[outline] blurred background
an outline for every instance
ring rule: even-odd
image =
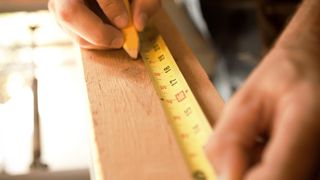
[[[90,179],[89,171],[91,162],[90,157],[89,129],[90,113],[83,74],[79,49],[59,27],[56,23],[53,16],[47,11],[47,0],[0,0],[0,179],[6,180],[17,179]],[[202,64],[212,81],[226,101],[240,86],[270,47],[294,11],[298,0],[196,0],[163,0],[163,5],[175,23],[189,45]]]
[[[78,50],[56,23],[53,16],[46,11],[48,1],[42,0],[0,0],[0,110],[0,179],[37,179],[46,179],[47,176],[68,179],[73,176],[77,179],[81,179],[76,176],[89,178],[88,168],[90,160],[89,145],[89,137],[87,130],[90,117],[82,71],[82,66],[78,54]]]

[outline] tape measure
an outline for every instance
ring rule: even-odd
[[[154,86],[158,95],[170,125],[173,130],[181,150],[194,180],[216,180],[213,169],[205,155],[203,148],[212,132],[212,129],[186,81],[178,67],[174,59],[164,41],[155,28],[149,27],[140,35],[141,42],[140,47],[140,53],[148,70]]]

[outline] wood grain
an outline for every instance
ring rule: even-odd
[[[130,179],[145,180],[149,179],[156,180],[176,180],[181,179],[185,180],[190,179],[185,163],[165,117],[158,98],[154,90],[146,69],[141,59],[135,60],[131,60],[123,50],[103,51],[96,51],[82,50],[82,57],[89,99],[91,105],[93,134],[95,154],[95,175],[96,179],[116,180],[125,180]],[[154,17],[153,21],[167,43],[169,48],[186,78],[190,86],[209,119],[213,122],[219,115],[223,105],[223,102],[200,65],[175,28],[170,19],[162,9]]]

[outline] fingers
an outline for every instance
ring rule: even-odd
[[[123,28],[127,26],[129,22],[129,17],[128,12],[123,1],[124,0],[97,0],[98,3],[105,14],[111,22],[119,28]]]
[[[93,45],[92,47],[96,46],[97,47],[106,49],[113,48],[119,48],[122,46],[124,39],[123,41],[122,33],[111,25],[106,24],[95,14],[86,6],[82,0],[67,0],[63,1],[57,0],[59,1],[52,1],[49,4],[50,9],[55,12],[55,14],[58,20],[59,24],[72,33],[80,37],[84,40]]]
[[[217,172],[219,179],[228,180],[238,180],[243,179],[244,174],[250,163],[250,158],[256,142],[256,138],[260,132],[260,123],[259,119],[261,106],[259,103],[258,99],[251,101],[239,94],[233,99],[231,101],[227,107],[218,123],[213,136],[210,140],[206,148],[206,151],[209,159]]]
[[[320,126],[318,121],[319,117],[318,108],[312,92],[307,90],[303,90],[300,92],[296,92],[292,98],[281,97],[281,102],[278,98],[277,109],[268,114],[268,120],[263,115],[266,105],[259,103],[264,101],[258,97],[252,98],[236,95],[236,98],[232,99],[217,126],[213,137],[209,142],[206,148],[208,157],[216,169],[219,179],[238,180],[242,179],[251,180],[289,180],[312,179],[317,179],[320,156],[319,152],[320,144],[318,139]],[[255,164],[251,164],[255,159],[257,143],[256,137],[260,134],[269,132],[272,124],[272,130],[271,139],[262,152],[262,158]],[[263,100],[273,101],[269,98]]]
[[[249,172],[246,179],[251,180],[259,179],[260,180],[289,180],[312,179],[316,179],[319,165],[319,143],[317,143],[319,135],[319,127],[315,125],[319,119],[313,116],[317,113],[312,112],[312,109],[317,110],[310,106],[310,102],[302,102],[307,100],[304,99],[298,100],[294,100],[289,103],[284,103],[287,105],[277,108],[279,109],[278,114],[275,120],[276,124],[275,132],[274,133],[269,146],[265,151],[262,162]]]
[[[149,20],[154,13],[160,8],[161,4],[161,0],[134,0],[132,5],[133,13],[133,22],[135,26],[138,31],[142,31],[146,25],[148,20]]]
[[[48,4],[49,10],[55,14],[60,25],[79,42],[81,47],[100,49],[119,48],[123,46],[124,40],[121,31],[111,25],[106,24],[93,12],[86,6],[84,0],[66,0],[62,1],[58,0],[50,0]],[[127,26],[129,22],[129,16],[123,0],[96,0],[101,8],[110,21],[119,28],[123,28]],[[147,21],[160,6],[160,0],[135,0],[132,5],[133,13],[133,22],[138,31],[142,31],[145,26]]]
[[[102,46],[95,45],[87,41],[78,35],[76,34],[71,31],[67,30],[67,29],[62,27],[62,28],[72,39],[74,41],[82,48],[86,49],[90,49],[101,50],[106,49],[106,47]]]

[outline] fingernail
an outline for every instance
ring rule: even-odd
[[[115,25],[119,28],[125,28],[128,24],[128,17],[127,13],[123,13],[119,15],[114,18],[114,21],[113,21]]]
[[[125,40],[121,37],[116,37],[118,38],[113,39],[111,44],[112,48],[119,48],[123,45],[124,41]]]
[[[143,31],[143,29],[144,29],[147,22],[148,18],[146,13],[141,13],[138,17],[137,27],[136,27],[138,31]]]

